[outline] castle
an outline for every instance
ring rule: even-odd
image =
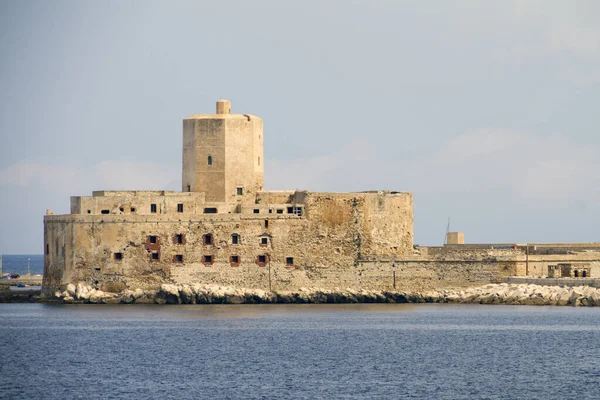
[[[470,286],[506,280],[510,277],[595,278],[600,277],[600,243],[522,244],[465,244],[463,233],[449,232],[446,245],[439,247],[413,246],[413,198],[411,193],[388,191],[348,193],[329,193],[302,191],[264,191],[263,120],[250,114],[232,114],[230,101],[219,100],[215,114],[194,115],[183,120],[182,191],[97,191],[87,197],[71,197],[71,213],[64,215],[47,214],[44,219],[44,245],[45,249],[43,291],[50,294],[70,283],[85,283],[102,291],[117,292],[126,289],[155,289],[164,283],[184,284],[203,283],[271,290],[297,290],[303,287],[370,289],[386,290],[393,289],[424,290],[443,287]]]
[[[410,193],[384,191],[353,193],[320,193],[305,191],[264,191],[263,120],[250,114],[232,114],[230,101],[219,100],[214,114],[194,115],[183,120],[182,191],[95,191],[92,196],[71,198],[71,213],[66,215],[46,215],[44,221],[45,264],[43,285],[46,291],[81,281],[106,290],[128,287],[152,288],[164,282],[213,282],[251,287],[294,287],[307,285],[315,279],[343,286],[355,286],[361,281],[359,273],[365,261],[382,258],[390,260],[412,253],[413,242],[413,199]]]

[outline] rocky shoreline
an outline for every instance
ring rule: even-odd
[[[257,289],[236,288],[205,284],[185,285],[163,284],[158,290],[146,291],[140,289],[124,291],[120,293],[110,293],[96,290],[81,283],[77,285],[69,284],[64,292],[57,291],[52,298],[39,298],[43,302],[56,302],[70,304],[252,304],[327,303],[457,303],[519,305],[600,306],[600,289],[587,286],[570,287],[542,286],[531,284],[491,284],[480,287],[438,290],[421,293],[393,291],[338,289],[302,288],[297,291],[286,291],[270,292]]]

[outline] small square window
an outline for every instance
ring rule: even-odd
[[[149,236],[149,242],[152,244],[156,244],[157,242],[157,236]]]
[[[286,265],[292,265],[294,264],[294,260],[293,257],[286,257]]]
[[[131,207],[130,210],[131,213],[135,213],[136,212],[136,208],[135,207]]]
[[[178,204],[177,205],[177,212],[182,213],[183,213],[183,205],[184,204],[180,203]]]
[[[207,255],[203,256],[203,263],[207,264],[211,264],[213,263],[213,259],[212,255]]]
[[[260,244],[261,243],[263,245],[267,245],[268,243],[268,238],[266,237],[262,237],[261,240]]]
[[[110,212],[109,210],[105,209],[103,210],[101,210],[101,214],[109,214]]]
[[[237,189],[236,187],[236,194],[239,196],[243,195],[243,189],[242,187],[238,187]]]
[[[283,209],[277,209],[277,214],[283,214]]]
[[[183,262],[183,255],[179,254],[178,254],[174,256],[174,262],[181,263]]]
[[[266,256],[264,255],[259,255],[258,258],[258,262],[260,263],[264,263],[262,264],[266,263]]]
[[[87,210],[87,214],[91,214],[91,210]]]
[[[255,214],[259,214],[260,210],[258,209],[254,209],[253,212]]]
[[[120,212],[124,212],[124,207],[121,207],[119,208]]]
[[[293,209],[295,208],[291,207],[287,207],[287,212],[288,214],[292,214],[293,213]]]
[[[157,211],[157,205],[155,204],[151,204],[150,207],[150,212],[152,213],[156,213]]]
[[[118,261],[122,260],[123,256],[124,255],[120,252],[116,252],[115,254],[114,252],[114,259]]]
[[[158,252],[153,252],[151,256],[152,260],[159,260],[159,256]]]
[[[239,264],[239,256],[235,255],[230,257],[230,262],[234,264]]]

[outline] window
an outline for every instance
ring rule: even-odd
[[[235,255],[234,255],[230,257],[230,263],[235,266],[238,266],[240,262],[239,260],[240,260],[239,256]]]
[[[266,262],[266,255],[259,255],[257,259],[258,263],[263,264],[267,263]]]
[[[269,209],[268,213],[269,212],[270,215],[273,211],[272,209]]]
[[[50,254],[49,253],[49,244],[46,244],[46,255]]]
[[[135,213],[136,212],[136,208],[135,207],[131,207],[130,210],[131,213]]]
[[[101,214],[109,214],[110,212],[109,210],[105,209],[103,210],[101,210]]]
[[[236,190],[236,194],[239,196],[243,195],[243,188],[241,187],[237,187]]]
[[[174,262],[178,263],[182,263],[183,261],[183,255],[179,254],[178,254],[174,256],[173,261]]]
[[[287,212],[288,214],[292,214],[293,212],[293,207],[287,207]]]
[[[204,255],[202,258],[202,262],[205,264],[212,264],[213,262],[213,256],[211,255]]]
[[[187,192],[191,192],[191,185],[188,184],[187,187]]]
[[[157,236],[149,236],[149,242],[152,244],[156,244],[157,242]]]
[[[212,234],[207,234],[203,235],[203,244],[206,245],[212,245],[213,243],[213,239]]]
[[[269,221],[267,220],[264,221],[264,226],[265,228],[269,228]]]
[[[294,260],[293,257],[286,257],[286,265],[288,265],[289,266],[294,264]]]
[[[232,240],[232,244],[240,244],[240,235],[236,234],[232,234],[231,238]]]
[[[124,212],[124,207],[121,207],[119,208],[120,212]]]
[[[283,214],[283,209],[277,209],[276,212],[278,214]]]
[[[253,212],[255,214],[259,214],[260,210],[258,209],[254,209]]]
[[[204,208],[204,213],[206,214],[217,213],[217,208]]]
[[[114,252],[114,259],[118,261],[122,260],[123,256],[124,255],[120,252],[116,252],[115,254]]]
[[[87,210],[87,214],[91,214],[91,210]]]
[[[150,212],[152,213],[156,213],[157,211],[157,205],[155,204],[151,204],[150,207]]]
[[[177,205],[177,212],[182,213],[183,211],[183,205],[184,204],[180,203],[178,204]]]
[[[154,252],[150,254],[152,255],[151,256],[152,260],[159,260],[159,254],[158,252]]]
[[[175,244],[183,244],[183,234],[176,234],[175,237]]]
[[[302,216],[302,207],[298,207],[294,206],[295,207],[288,207],[287,209],[287,213],[290,214],[295,214],[299,216]]]
[[[260,243],[262,245],[267,245],[268,243],[268,238],[266,237],[262,237]]]
[[[208,165],[212,165],[213,161],[212,157],[210,154],[208,157]]]

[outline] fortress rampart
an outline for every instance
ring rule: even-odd
[[[600,248],[597,244],[564,245],[465,245],[463,233],[449,232],[449,243],[442,247],[413,247],[413,197],[411,193],[392,191],[345,193],[264,190],[263,121],[256,116],[231,114],[231,103],[222,99],[217,104],[217,113],[195,115],[183,120],[182,191],[94,191],[91,196],[72,196],[70,214],[44,216],[44,272],[43,291],[48,294],[63,289],[70,283],[82,283],[103,291],[119,291],[127,289],[155,289],[166,283],[181,284],[205,283],[265,290],[296,290],[307,287],[389,290],[427,290],[435,288],[469,286],[501,281],[510,276],[600,276]]]

